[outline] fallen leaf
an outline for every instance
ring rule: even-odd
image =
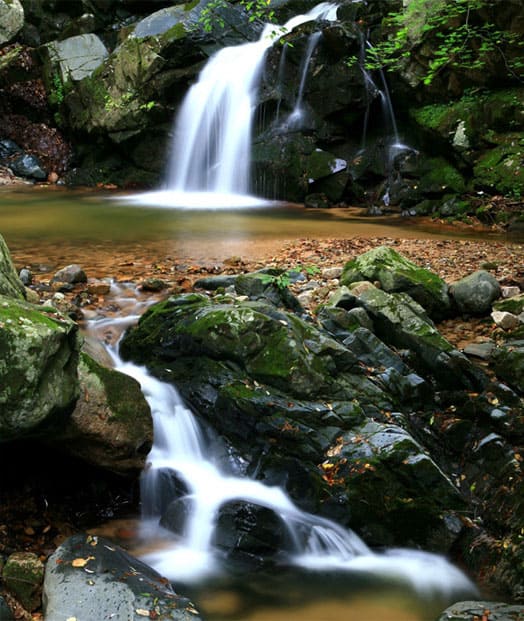
[[[135,609],[136,614],[141,615],[139,616],[149,617],[150,615],[150,614],[149,610],[143,609]]]
[[[89,561],[90,560],[94,559],[96,557],[90,556],[86,558],[77,558],[72,561],[72,566],[80,568],[85,567],[85,566]]]

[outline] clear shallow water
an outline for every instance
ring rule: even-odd
[[[148,205],[147,194],[138,195],[140,205],[129,201],[130,196],[110,193],[72,191],[58,187],[36,186],[16,190],[0,188],[0,230],[12,252],[31,251],[36,260],[50,260],[57,254],[69,262],[80,261],[82,252],[101,251],[136,253],[139,247],[150,245],[157,247],[159,252],[171,253],[175,256],[219,260],[232,255],[254,256],[259,252],[278,248],[287,240],[306,238],[394,237],[419,238],[475,237],[485,239],[506,239],[499,234],[475,233],[470,235],[423,222],[396,217],[365,217],[359,209],[310,210],[300,205],[275,203],[266,206],[229,209],[221,208],[171,208],[158,206],[154,198]]]

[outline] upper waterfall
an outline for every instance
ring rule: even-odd
[[[266,24],[258,41],[221,49],[212,56],[202,70],[197,81],[188,91],[175,122],[165,191],[146,194],[147,202],[162,206],[205,207],[241,207],[264,204],[265,200],[250,195],[251,143],[252,126],[260,75],[266,52],[281,36],[303,23],[320,19],[336,20],[337,5],[325,2],[318,5],[306,14],[293,17],[283,25]]]

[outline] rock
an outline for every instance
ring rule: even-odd
[[[473,356],[484,360],[488,360],[496,347],[494,341],[488,341],[481,343],[471,343],[466,346],[463,350],[465,354],[469,356]]]
[[[0,0],[0,46],[12,40],[20,31],[24,25],[24,9],[19,0]]]
[[[10,161],[9,166],[15,175],[22,177],[31,178],[38,180],[45,180],[47,177],[47,173],[42,166],[40,160],[35,155],[23,154]]]
[[[222,288],[226,289],[231,286],[234,286],[237,276],[235,275],[220,275],[218,276],[212,276],[199,279],[194,283],[194,287],[198,289],[203,289],[209,291],[215,291]]]
[[[15,621],[15,618],[10,608],[5,600],[3,596],[0,596],[0,619],[2,619],[2,621]]]
[[[32,273],[30,269],[24,268],[19,272],[19,278],[23,285],[27,287],[27,286],[31,285],[32,281]]]
[[[517,327],[521,324],[519,317],[511,313],[503,311],[492,311],[491,316],[496,325],[504,330],[511,330]]]
[[[324,193],[313,193],[306,195],[304,201],[305,207],[313,209],[325,209],[331,207],[331,203],[328,198]]]
[[[510,339],[504,344],[497,347],[493,353],[492,358],[492,362],[495,373],[511,387],[520,394],[524,394],[524,340],[514,340]]]
[[[399,254],[393,249],[386,246],[380,246],[369,251],[349,262],[345,265],[340,281],[343,286],[362,280],[379,281],[382,289],[390,293],[397,292],[405,292],[427,310],[428,314],[433,318],[440,319],[449,314],[450,304],[447,285],[440,277],[428,270],[419,267]]]
[[[143,470],[146,458],[152,446],[153,430],[150,409],[136,380],[115,370],[102,367],[87,355],[82,353],[79,366],[80,396],[71,415],[59,430],[48,441],[60,447],[68,453],[98,467],[124,475],[135,475]]]
[[[322,269],[322,278],[329,280],[337,279],[341,276],[343,269],[339,267],[328,267],[330,268],[326,268]]]
[[[367,421],[337,439],[337,448],[321,466],[326,474],[342,481],[348,497],[351,510],[351,522],[354,528],[363,533],[368,544],[391,545],[394,541],[403,540],[406,545],[412,546],[424,541],[428,549],[441,550],[449,549],[458,534],[449,531],[444,516],[454,509],[458,510],[464,505],[461,495],[449,479],[408,432],[396,425]],[[429,488],[433,492],[427,495]]]
[[[40,607],[41,601],[41,591],[44,578],[44,566],[42,562],[35,553],[27,552],[17,552],[10,555],[7,560],[3,569],[2,576],[2,580],[7,589],[13,594],[26,610],[33,611]]]
[[[495,277],[485,270],[480,270],[460,280],[451,284],[449,290],[451,296],[460,313],[476,315],[485,315],[490,311],[493,303],[496,299],[500,297],[500,286]]]
[[[520,294],[521,293],[496,301],[493,305],[493,310],[495,311],[506,312],[518,315],[524,311],[524,293]]]
[[[101,65],[108,55],[107,49],[99,37],[92,33],[70,37],[62,40],[54,41],[46,45],[50,65],[49,72],[52,75],[57,69],[60,73],[62,82],[66,84],[70,81],[79,81],[91,75],[95,69]]]
[[[129,619],[152,618],[156,615],[167,621],[198,621],[201,617],[190,600],[174,592],[168,581],[150,567],[104,538],[78,533],[68,539],[58,547],[48,560],[45,573],[43,604],[45,621],[63,621],[67,618],[86,619],[101,619],[108,618]]]
[[[110,293],[111,287],[111,283],[103,280],[95,280],[93,279],[88,282],[87,291],[89,295],[104,296]]]
[[[484,617],[490,621],[522,621],[524,617],[522,606],[518,605],[512,605],[501,602],[487,601],[477,601],[466,601],[458,602],[449,607],[440,615],[436,621],[469,621],[476,618],[480,620]]]
[[[221,506],[218,516],[213,541],[214,545],[226,552],[229,557],[249,567],[261,567],[287,549],[292,549],[288,531],[282,517],[278,515],[271,509],[245,501],[232,501]]]
[[[140,287],[145,291],[158,292],[164,289],[168,286],[166,282],[163,279],[151,277],[146,279],[140,283]]]
[[[22,301],[0,295],[0,401],[2,405],[0,419],[0,441],[41,433],[43,426],[54,424],[72,411],[79,391],[77,368],[79,351],[78,328],[72,321],[59,314],[54,308],[36,307]]]
[[[292,277],[285,274],[278,274],[274,275],[261,272],[254,272],[256,273],[242,274],[238,275],[234,283],[236,293],[240,296],[247,296],[252,300],[268,302],[276,306],[291,309],[300,312],[304,311],[297,299],[290,292],[287,286],[281,284],[287,279]]]
[[[63,268],[54,274],[50,282],[53,283],[66,283],[70,284],[85,283],[87,282],[87,277],[80,265],[76,264],[72,264]]]
[[[502,298],[508,298],[512,297],[517,296],[520,294],[520,287],[516,286],[502,286],[501,289],[501,294]]]
[[[416,356],[415,369],[423,375],[428,374],[435,377],[438,383],[449,388],[463,388],[471,390],[477,390],[483,387],[487,380],[483,373],[441,336],[434,326],[424,317],[423,310],[404,294],[389,294],[373,287],[361,293],[358,300],[372,318],[376,333],[387,345],[409,350]]]
[[[18,276],[12,261],[11,255],[3,237],[0,234],[0,295],[21,299],[25,299],[25,291],[24,286]]]

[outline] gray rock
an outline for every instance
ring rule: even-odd
[[[24,25],[24,10],[22,5],[19,0],[0,0],[0,45],[8,42],[14,38],[22,28]]]
[[[3,621],[15,621],[15,618],[10,608],[5,600],[3,596],[0,596],[0,619]]]
[[[46,45],[51,66],[58,68],[63,82],[74,81],[79,81],[91,75],[96,68],[100,66],[108,55],[107,49],[103,43],[97,35],[90,33],[67,38],[61,41],[54,41]]]
[[[521,322],[519,317],[509,312],[503,311],[493,311],[491,314],[492,319],[496,325],[504,330],[511,330],[519,326]]]
[[[138,621],[142,619],[158,617],[167,621],[199,621],[201,617],[189,599],[175,593],[167,581],[151,568],[111,542],[100,537],[78,534],[66,540],[50,557],[46,566],[43,600],[45,621],[62,621],[73,618],[80,620],[111,619],[115,621]]]
[[[500,297],[501,289],[497,279],[487,271],[480,270],[450,285],[449,292],[460,313],[476,315],[483,315],[490,312],[493,302]]]
[[[524,621],[524,608],[520,605],[511,605],[503,602],[483,601],[463,601],[456,603],[449,607],[438,617],[437,621],[470,621],[473,619],[482,619],[483,617],[492,621]]]
[[[20,270],[19,275],[20,280],[24,285],[25,286],[29,286],[32,282],[32,273],[29,269],[25,268],[24,268]]]
[[[471,343],[466,346],[463,351],[466,355],[476,357],[484,360],[488,360],[493,352],[495,348],[495,343],[491,341],[480,343]]]
[[[76,264],[72,264],[65,267],[60,270],[52,277],[51,282],[60,283],[68,283],[70,284],[83,283],[87,282],[87,277],[80,265]]]

